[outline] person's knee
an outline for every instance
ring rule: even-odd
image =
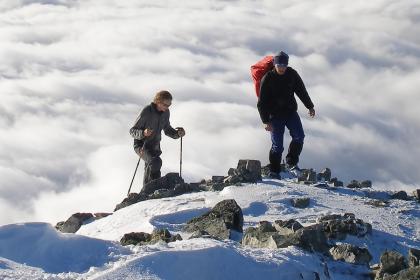
[[[160,169],[162,165],[162,161],[160,157],[156,157],[152,159],[149,165],[150,165],[150,168],[152,172],[156,172],[161,170]]]

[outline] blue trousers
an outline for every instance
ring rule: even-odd
[[[284,149],[283,142],[285,127],[287,127],[292,138],[286,158],[286,163],[290,165],[296,165],[299,161],[299,157],[302,150],[305,136],[301,121],[299,116],[297,112],[295,112],[290,115],[283,117],[273,118],[271,121],[272,126],[271,137],[272,144],[269,157],[270,163],[270,170],[274,172],[280,172],[280,166],[282,155]]]

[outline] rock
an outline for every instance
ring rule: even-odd
[[[360,183],[356,180],[353,180],[345,187],[350,188],[361,188],[361,187]]]
[[[375,199],[373,200],[369,200],[365,202],[365,204],[374,206],[375,207],[387,207],[389,204],[389,202],[385,200]]]
[[[390,198],[393,199],[405,200],[409,200],[407,193],[404,191],[398,191],[398,192],[391,194]]]
[[[56,229],[64,233],[76,233],[80,228],[84,222],[94,217],[93,214],[89,213],[75,213],[69,218],[64,222],[60,222],[56,225]]]
[[[248,171],[251,175],[250,178],[252,178],[251,182],[256,181],[260,181],[262,180],[261,173],[261,164],[259,160],[239,160],[237,167],[237,170],[241,170],[244,169]]]
[[[154,229],[151,235],[151,240],[150,238],[149,244],[153,244],[159,242],[159,241],[163,241],[167,243],[172,242],[179,240],[182,240],[181,236],[178,234],[174,236],[170,234],[170,232],[166,229]]]
[[[397,273],[402,270],[406,269],[408,267],[405,259],[403,255],[402,256],[399,252],[393,251],[386,251],[381,255],[380,260],[380,268],[375,279],[381,279],[384,275],[389,274],[393,274]]]
[[[316,172],[312,169],[306,169],[302,171],[300,176],[298,177],[298,181],[301,182],[303,182],[301,181],[313,183],[317,182],[317,176]]]
[[[293,244],[286,242],[286,236],[280,234],[276,232],[264,232],[259,229],[252,227],[248,227],[245,232],[242,239],[242,245],[251,247],[256,248],[267,248],[271,249],[284,248],[293,245]]]
[[[354,213],[347,213],[342,216],[336,214],[332,215],[328,215],[320,218],[318,222],[322,224],[324,228],[324,231],[328,238],[333,239],[337,239],[342,240],[346,238],[347,234],[353,235],[358,237],[362,237],[368,234],[372,234],[372,226],[368,223],[363,222],[361,219],[356,219]]]
[[[95,218],[95,219],[99,219],[104,218],[110,215],[112,215],[112,213],[104,213],[100,212],[102,213],[95,213],[93,214]]]
[[[170,234],[170,232],[166,229],[156,229],[150,234],[142,232],[132,232],[124,235],[120,241],[120,242],[123,246],[130,245],[141,245],[154,244],[160,241],[167,242],[165,243],[173,242],[177,240],[182,240],[181,236],[178,234],[174,236]]]
[[[153,180],[145,185],[144,185],[142,190],[141,191],[142,194],[148,195],[153,193],[157,190],[166,189],[170,190],[171,189],[173,190],[177,184],[185,183],[184,182],[184,180],[180,177],[178,173],[169,173],[164,176],[160,178]]]
[[[419,280],[420,278],[420,266],[416,266],[418,267],[414,267],[403,270],[393,275],[387,275],[382,278],[384,280]]]
[[[171,197],[175,195],[175,194],[174,190],[166,189],[160,189],[156,190],[151,194],[148,197],[148,199],[158,199],[162,198]]]
[[[416,200],[420,202],[420,189],[417,189],[413,191],[413,194],[416,199]]]
[[[212,238],[212,236],[207,232],[203,230],[197,230],[196,232],[195,230],[192,234],[189,238],[189,239],[200,238]]]
[[[225,176],[212,176],[212,183],[223,183],[223,181],[225,178]]]
[[[330,186],[328,184],[324,183],[320,183],[313,185],[313,187],[325,189],[330,189]]]
[[[136,245],[140,244],[141,245],[146,243],[150,241],[151,239],[151,235],[147,233],[141,232],[133,232],[125,234],[124,235],[120,241],[120,242],[123,246],[130,245]]]
[[[211,235],[222,240],[231,238],[231,229],[242,233],[243,221],[243,216],[241,208],[237,204],[235,200],[231,199],[229,200],[224,200],[216,204],[213,209],[201,216],[190,220],[184,228],[185,231],[189,232],[193,232],[198,230],[202,230],[207,232]]]
[[[126,198],[119,204],[117,204],[114,210],[115,211],[116,211],[123,208],[128,206],[148,199],[147,195],[146,195],[142,193],[138,194],[139,193],[130,193],[127,198]]]
[[[284,221],[280,220],[276,220],[274,223],[274,226],[277,232],[281,233],[279,234],[287,235],[295,232],[303,227],[301,224],[293,219],[289,219],[291,220]]]
[[[289,246],[297,246],[312,252],[320,252],[324,253],[328,251],[328,247],[327,240],[319,225],[316,225],[303,228],[289,234],[285,234],[275,231],[267,231],[260,227],[256,228],[252,227],[247,228],[242,239],[242,245],[257,248],[269,248],[274,249],[281,248],[285,248]]]
[[[408,257],[408,261],[409,267],[415,267],[420,265],[420,250],[412,248],[409,249]]]
[[[340,260],[344,261],[348,263],[360,265],[368,265],[372,258],[371,254],[369,252],[366,248],[360,248],[350,244],[343,244],[332,247],[329,251],[334,260]]]
[[[270,222],[266,221],[260,221],[259,224],[259,228],[261,232],[276,232],[276,228],[274,227],[273,226]]]
[[[328,168],[326,168],[322,170],[318,175],[319,175],[319,179],[321,180],[328,181],[331,179],[331,170]]]
[[[291,203],[293,207],[300,208],[304,208],[308,207],[310,203],[310,199],[306,197],[307,198],[297,198],[291,199]]]
[[[319,252],[324,253],[328,252],[329,248],[325,234],[324,234],[322,225],[316,224],[311,226],[305,227],[298,230],[294,233],[288,236],[292,244],[312,252]]]
[[[344,186],[343,182],[338,180],[339,181],[334,182],[333,185],[335,187],[343,187]]]
[[[360,187],[363,188],[371,188],[372,186],[372,182],[369,180],[364,180],[366,181],[362,181],[360,184]]]

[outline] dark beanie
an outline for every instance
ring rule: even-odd
[[[288,63],[289,57],[285,52],[282,51],[280,52],[274,56],[274,60],[273,63],[274,65],[278,65],[283,67],[287,67]]]

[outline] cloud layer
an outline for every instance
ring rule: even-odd
[[[185,127],[188,136],[184,138],[183,175],[188,182],[218,174],[223,175],[242,158],[254,158],[266,163],[270,140],[262,128],[256,108],[256,100],[248,68],[263,56],[283,49],[291,55],[290,63],[301,75],[316,106],[317,119],[308,119],[302,104],[299,109],[306,134],[305,145],[301,160],[301,167],[332,168],[335,175],[346,181],[353,179],[372,179],[377,187],[392,189],[411,189],[419,187],[420,175],[417,171],[417,160],[420,156],[417,137],[420,133],[420,117],[417,111],[420,66],[419,8],[411,1],[339,1],[223,1],[155,1],[151,5],[148,1],[84,0],[4,0],[0,5],[0,143],[0,197],[3,213],[0,217],[0,224],[32,220],[56,222],[78,211],[110,211],[125,196],[137,160],[128,131],[142,107],[150,102],[155,92],[167,88],[175,97],[171,111],[171,124]],[[179,167],[179,141],[165,138],[162,143],[164,164],[162,172],[177,171]],[[140,167],[133,191],[138,191],[143,173]]]

